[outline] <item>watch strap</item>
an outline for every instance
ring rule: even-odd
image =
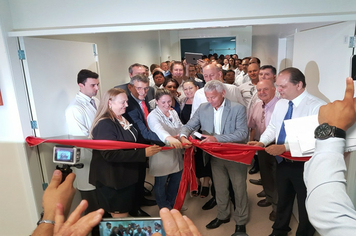
[[[346,139],[346,131],[343,130],[334,126],[333,125],[334,137],[336,137]]]

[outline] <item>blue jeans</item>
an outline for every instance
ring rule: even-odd
[[[164,207],[171,209],[173,208],[178,191],[181,179],[182,173],[182,169],[181,171],[164,176],[155,177],[154,191],[157,204],[158,205],[160,209]]]

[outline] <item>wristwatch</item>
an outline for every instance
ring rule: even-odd
[[[324,123],[320,125],[315,129],[314,134],[316,139],[323,140],[327,139],[331,137],[336,137],[346,139],[346,131],[343,130],[334,126],[330,126],[329,124],[325,123]]]

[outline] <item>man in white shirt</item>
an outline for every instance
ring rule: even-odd
[[[204,79],[206,83],[212,80],[218,80],[222,82],[223,82],[222,73],[222,69],[217,66],[214,64],[207,64],[203,69],[203,73]],[[237,86],[229,84],[224,84],[225,93],[225,97],[231,101],[243,104],[243,100],[240,91]],[[207,101],[206,97],[204,93],[204,88],[201,88],[195,93],[193,102],[192,107],[191,117],[193,116],[195,112],[201,104],[207,102]]]
[[[150,74],[149,72],[148,78],[150,82],[150,86],[152,86],[151,84],[153,80],[153,74],[156,69],[160,69],[160,66],[157,64],[151,64],[150,69]]]
[[[348,77],[344,100],[340,101],[336,101],[320,108],[318,119],[320,124],[333,126],[342,130],[338,136],[334,133],[320,139],[318,136],[318,127],[315,131],[316,141],[315,151],[313,157],[305,163],[304,180],[307,187],[307,193],[306,206],[309,218],[311,222],[320,235],[326,236],[343,235],[354,235],[356,231],[356,213],[355,208],[351,200],[346,191],[346,182],[345,177],[346,167],[344,159],[344,154],[346,142],[345,137],[345,131],[355,123],[356,119],[356,101],[354,97],[354,83],[351,77]]]
[[[157,89],[163,88],[163,84],[165,80],[164,75],[161,69],[159,68],[155,69],[154,69],[152,73],[152,82],[150,79],[150,87],[152,87],[153,88],[155,93],[156,93]]]
[[[248,66],[248,75],[250,79],[251,80],[247,82],[240,85],[239,88],[244,103],[242,104],[246,107],[247,107],[251,99],[256,92],[256,86],[259,81],[259,66],[257,63],[253,63]]]
[[[318,114],[319,109],[325,102],[309,94],[305,88],[306,86],[305,77],[302,72],[295,68],[290,67],[283,70],[279,73],[276,83],[278,91],[282,99],[278,101],[273,112],[268,126],[261,136],[259,141],[249,143],[263,147],[275,141],[277,143],[265,148],[267,153],[276,157],[278,163],[277,168],[277,173],[276,177],[277,181],[278,201],[276,218],[271,236],[286,236],[291,229],[289,225],[295,197],[297,195],[299,219],[299,224],[296,235],[310,236],[314,235],[315,230],[309,221],[305,206],[306,192],[306,188],[303,180],[304,162],[298,161],[293,161],[277,156],[288,150],[289,152],[288,138],[285,133],[284,124],[284,119],[290,119]]]
[[[69,104],[65,112],[66,119],[68,130],[68,134],[72,137],[83,139],[88,138],[91,126],[95,116],[97,108],[99,105],[99,100],[95,97],[99,89],[99,83],[98,74],[89,70],[83,69],[78,73],[77,80],[79,91],[76,95],[75,99]],[[90,163],[92,158],[92,150],[86,149],[82,149],[81,152],[80,162],[85,166],[81,169],[74,168],[77,176],[76,181],[77,187],[81,194],[82,199],[86,199],[89,204],[88,208],[86,209],[86,213],[99,209],[96,195],[95,186],[91,185],[88,180],[89,176]]]
[[[109,223],[106,223],[106,227],[107,228],[103,229],[104,233],[104,236],[110,236],[111,232],[111,223],[107,222]]]
[[[242,71],[238,74],[235,75],[235,84],[238,86],[249,81],[250,79],[247,72],[248,72],[248,68],[249,62],[251,58],[249,57],[244,57],[242,61]]]
[[[170,73],[170,72],[168,64],[165,62],[161,62],[160,67],[163,71],[163,73],[165,77],[171,74]]]

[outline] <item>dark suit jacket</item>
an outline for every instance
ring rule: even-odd
[[[155,93],[155,91],[153,87],[149,86],[149,89],[147,93],[146,98],[147,98],[149,102],[150,101],[153,99],[154,99]],[[124,84],[120,85],[114,87],[116,88],[120,88],[125,90],[128,97],[131,93],[128,88],[128,84],[130,83],[125,83],[127,84]]]
[[[138,142],[143,143],[153,143],[162,146],[166,145],[159,139],[159,138],[156,134],[150,130],[148,130],[146,124],[143,111],[138,103],[133,97],[130,92],[128,96],[128,106],[126,109],[126,113],[123,115],[139,132]],[[147,107],[149,112],[151,111],[148,101],[147,96],[145,99],[145,103]]]
[[[112,188],[119,189],[126,187],[135,183],[138,181],[139,171],[139,166],[137,163],[146,163],[145,149],[119,149],[117,150],[93,150],[92,160],[90,165],[89,182],[90,183],[96,186],[98,181],[99,182],[104,185]],[[136,142],[129,131],[125,131],[117,120],[113,121],[109,119],[103,119],[95,127],[92,132],[94,140],[112,140],[117,141]],[[133,128],[130,129],[137,137],[137,131]]]

